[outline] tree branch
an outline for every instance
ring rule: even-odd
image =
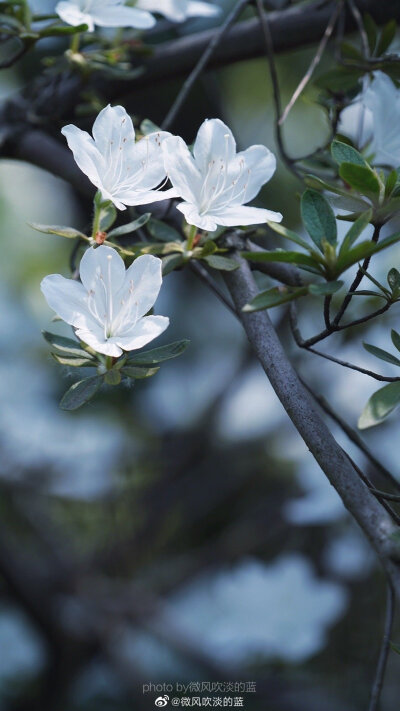
[[[271,322],[267,311],[244,313],[241,308],[259,293],[248,264],[237,255],[238,269],[226,275],[226,282],[249,340],[285,410],[305,443],[340,496],[344,504],[367,536],[376,551],[400,598],[400,569],[393,559],[400,557],[396,545],[391,537],[397,528],[387,513],[360,479],[344,452],[337,443],[314,407],[307,392],[300,382],[281,345]]]

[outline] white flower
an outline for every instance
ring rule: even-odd
[[[104,199],[111,200],[117,208],[123,210],[126,206],[141,205],[176,196],[178,191],[172,189],[162,192],[154,189],[165,179],[166,175],[161,147],[163,141],[172,134],[161,131],[150,134],[135,143],[135,133],[131,118],[122,106],[113,107],[109,105],[98,114],[93,126],[93,138],[86,132],[73,125],[66,125],[61,131],[65,137],[79,167],[100,191]]]
[[[378,71],[373,74],[372,82],[364,78],[364,89],[356,98],[353,103],[342,112],[339,128],[339,132],[349,136],[361,148],[367,144],[367,152],[373,154],[373,164],[395,167],[400,166],[400,133],[398,129],[398,123],[400,119],[400,91],[385,73]]]
[[[178,205],[178,209],[184,214],[187,222],[207,231],[214,231],[218,225],[233,226],[262,223],[268,220],[280,222],[282,214],[267,210],[243,205],[255,197],[263,184],[269,180],[275,171],[276,161],[274,156],[265,146],[255,145],[242,152],[236,153],[236,143],[230,130],[219,118],[204,121],[198,132],[192,155],[183,140],[179,137],[172,136],[163,142],[163,148],[166,171],[173,185],[185,202]]]
[[[162,283],[161,268],[161,260],[151,255],[144,255],[137,258],[127,270],[122,259],[114,249],[106,246],[100,246],[86,250],[80,264],[80,282],[55,274],[45,277],[41,284],[41,289],[50,307],[67,323],[75,328],[77,337],[97,352],[112,356],[120,356],[123,350],[128,351],[141,348],[159,335],[168,327],[169,318],[161,316],[145,316],[156,300]]]
[[[137,0],[136,7],[151,12],[155,12],[163,15],[169,20],[173,22],[182,22],[191,17],[210,17],[218,15],[221,11],[219,7],[213,4],[199,0]]]
[[[148,29],[154,26],[155,22],[154,18],[150,13],[143,9],[134,8],[125,6],[122,0],[62,0],[56,4],[55,10],[62,20],[68,24],[74,26],[82,24],[87,24],[90,32],[94,31],[95,25],[103,27],[130,27],[138,29]]]

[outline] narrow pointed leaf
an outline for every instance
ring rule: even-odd
[[[151,368],[141,367],[135,367],[128,366],[121,369],[121,374],[134,380],[137,379],[142,379],[154,376],[158,372],[160,368],[156,367]]]
[[[386,385],[371,396],[366,405],[359,419],[358,424],[359,429],[365,429],[376,425],[383,421],[400,403],[400,382],[394,382]]]
[[[156,364],[176,357],[182,354],[189,344],[189,340],[185,339],[154,349],[138,353],[131,353],[127,359],[127,363],[138,365],[147,365]]]
[[[151,217],[151,213],[145,213],[135,220],[112,230],[108,234],[108,238],[114,238],[126,235],[131,233],[137,230],[146,224]]]
[[[399,352],[400,350],[400,334],[393,329],[391,331],[391,338],[394,345]]]
[[[358,218],[352,225],[348,231],[344,239],[339,251],[339,256],[346,254],[353,244],[368,225],[370,223],[372,216],[372,210],[370,209]]]
[[[344,281],[334,281],[318,284],[309,284],[309,293],[315,295],[330,295],[336,293],[343,285]]]
[[[182,242],[182,237],[177,230],[163,222],[159,220],[152,218],[147,224],[147,229],[150,234],[155,240],[163,242]]]
[[[318,262],[312,257],[301,252],[294,251],[274,250],[275,251],[249,252],[245,251],[240,253],[242,256],[250,261],[259,262],[278,262],[291,263],[299,265],[306,265],[320,272],[321,270]]]
[[[50,333],[46,331],[42,331],[42,334],[45,339],[51,346],[67,356],[89,359],[94,360],[93,355],[81,348],[79,342],[69,338]]]
[[[236,270],[239,266],[238,262],[231,258],[213,254],[208,256],[204,257],[204,261],[211,267],[217,270],[228,271],[232,271]]]
[[[310,236],[316,245],[323,251],[323,242],[325,241],[334,246],[337,241],[337,229],[335,216],[331,207],[322,194],[314,190],[309,189],[304,192],[301,201],[301,211],[304,224]]]
[[[88,241],[88,237],[78,230],[74,228],[64,226],[52,225],[46,225],[35,223],[29,223],[32,228],[36,230],[45,234],[53,234],[64,237],[69,239],[73,239],[80,238]]]
[[[400,359],[388,352],[382,349],[372,345],[364,342],[363,347],[370,353],[376,357],[387,362],[400,367]]]
[[[291,301],[307,294],[309,288],[305,287],[290,288],[288,287],[273,287],[273,288],[260,293],[241,309],[244,312],[251,312],[268,309]]]
[[[367,166],[357,165],[349,162],[345,162],[340,165],[339,171],[340,177],[352,187],[362,194],[379,196],[380,190],[380,184],[378,178],[371,168]]]
[[[83,358],[75,357],[68,357],[62,356],[56,353],[51,353],[52,357],[61,365],[72,367],[96,367],[96,362],[92,359],[81,357]]]
[[[284,227],[282,224],[274,222],[267,222],[268,226],[274,231],[289,240],[297,244],[305,249],[309,251],[312,249],[308,243],[302,238],[293,231],[289,229]]]
[[[77,409],[88,402],[97,392],[101,386],[104,380],[104,376],[93,376],[74,383],[64,395],[60,402],[60,409],[71,411]]]

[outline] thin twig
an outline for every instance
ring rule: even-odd
[[[315,392],[305,380],[299,376],[301,381],[321,408],[342,430],[347,436],[351,440],[371,463],[379,473],[383,477],[396,489],[400,492],[400,483],[393,475],[374,455],[364,442],[358,432],[349,425],[332,407],[325,397]],[[374,489],[374,493],[379,493],[387,498],[394,501],[391,497],[396,495],[386,495],[385,492],[380,492]]]
[[[390,646],[390,638],[392,634],[395,608],[395,595],[392,583],[388,577],[387,584],[387,598],[385,620],[384,633],[374,680],[371,695],[368,711],[377,711],[380,697],[383,685],[384,678],[388,657]]]
[[[329,330],[328,328],[316,335],[303,341],[304,347],[312,346],[328,337],[334,333],[338,333],[347,329],[353,327],[366,323],[371,320],[384,313],[392,306],[392,302],[387,301],[384,306],[365,316],[364,316],[342,325],[334,326],[331,322]]]
[[[294,160],[286,153],[279,118],[281,114],[281,101],[278,76],[275,61],[273,43],[268,19],[263,7],[262,0],[256,0],[256,5],[260,23],[262,29],[268,62],[273,91],[275,110],[275,136],[278,148],[282,159],[286,166],[299,180],[303,180],[294,163]]]
[[[161,127],[165,130],[169,129],[175,120],[179,112],[186,100],[193,86],[206,66],[224,35],[235,21],[239,14],[250,0],[237,0],[237,2],[217,32],[213,36],[210,42],[197,63],[185,81],[179,93],[167,114]]]
[[[237,318],[237,313],[235,308],[232,303],[217,283],[208,272],[200,263],[191,260],[190,265],[191,270],[213,291],[220,300],[230,311]]]
[[[358,8],[354,2],[354,0],[348,0],[348,4],[356,23],[360,34],[362,45],[363,56],[367,59],[369,56],[369,46],[368,37],[364,25],[361,14]]]
[[[278,121],[278,122],[281,127],[287,118],[289,113],[311,78],[316,68],[320,62],[328,42],[331,36],[338,18],[343,8],[343,4],[342,0],[339,0],[332,14],[316,53],[306,73],[300,82],[283,112]]]
[[[344,453],[350,461],[358,474],[360,478],[368,488],[371,493],[374,494],[381,505],[388,513],[396,524],[400,527],[400,517],[391,507],[386,501],[385,498],[375,493],[376,491],[368,477],[364,473],[356,463],[344,449],[343,451]]]

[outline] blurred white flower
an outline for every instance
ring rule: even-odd
[[[210,17],[218,15],[222,9],[213,4],[199,0],[137,0],[136,7],[151,12],[155,12],[163,15],[169,20],[173,22],[182,22],[191,17]]]
[[[63,21],[70,25],[75,26],[82,24],[87,24],[89,32],[94,32],[95,25],[103,27],[128,27],[145,30],[154,26],[155,20],[153,16],[144,9],[134,8],[125,6],[123,0],[62,0],[56,4],[55,11]]]
[[[400,116],[400,91],[385,73],[376,70],[371,81],[365,77],[363,89],[351,104],[342,112],[338,131],[348,136],[361,148],[367,145],[367,152],[373,155],[372,164],[394,167],[400,166],[400,133],[398,129],[398,120]]]
[[[269,220],[281,222],[282,214],[268,210],[243,205],[255,197],[264,183],[272,177],[276,166],[275,156],[263,145],[254,145],[244,151],[237,153],[235,140],[229,128],[219,119],[205,120],[199,130],[194,144],[193,157],[183,139],[177,136],[172,136],[163,141],[163,148],[166,172],[178,194],[185,201],[177,206],[184,215],[188,223],[209,231],[215,230],[218,226],[233,226],[263,223]]]
[[[86,132],[71,124],[63,127],[61,132],[66,138],[78,166],[99,190],[104,198],[112,201],[117,208],[123,210],[128,205],[142,205],[177,196],[177,191],[173,189],[162,191],[156,189],[166,176],[161,145],[171,134],[161,131],[152,133],[135,142],[135,131],[130,117],[122,106],[112,107],[108,105],[98,115],[93,125],[93,138]]]
[[[309,560],[300,554],[284,554],[268,564],[252,559],[244,560],[230,569],[199,577],[172,595],[164,608],[165,620],[185,637],[196,640],[197,647],[214,656],[220,663],[240,666],[252,661],[259,656],[266,658],[279,658],[294,663],[303,661],[325,647],[327,630],[345,611],[348,597],[344,586],[317,578]]]
[[[67,323],[75,327],[77,337],[98,352],[111,356],[120,356],[124,350],[129,351],[141,348],[159,335],[168,327],[169,318],[161,316],[145,316],[156,300],[162,283],[161,268],[161,260],[151,255],[144,255],[137,258],[127,270],[122,259],[113,248],[101,246],[86,250],[80,264],[80,273],[81,283],[55,274],[45,277],[41,284],[41,289],[50,307]]]

